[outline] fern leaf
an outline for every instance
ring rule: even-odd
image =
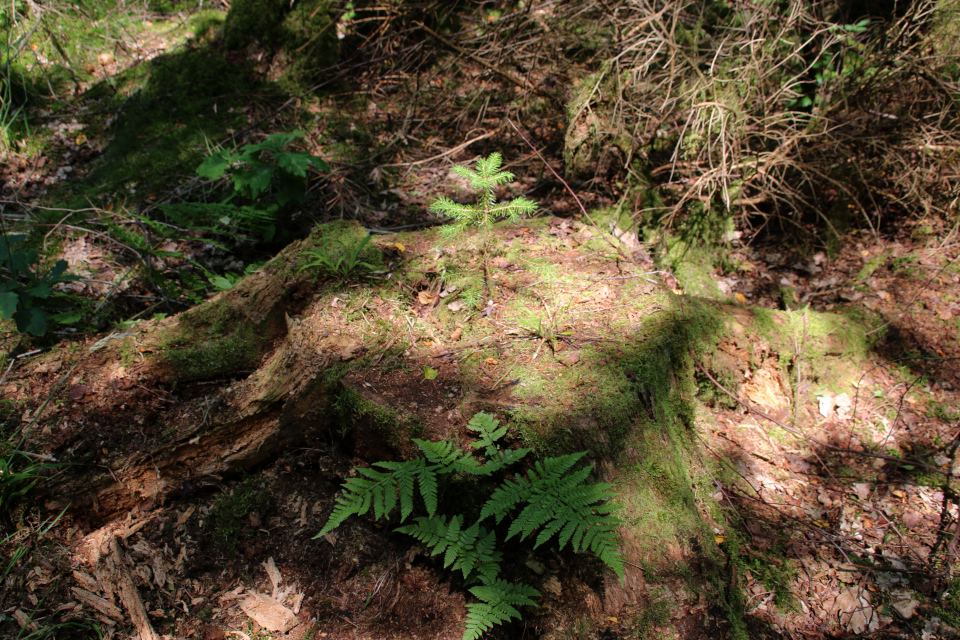
[[[478,412],[471,419],[467,425],[468,429],[478,432],[479,436],[478,441],[471,444],[471,447],[475,449],[484,449],[487,456],[492,456],[499,447],[495,444],[507,433],[507,426],[499,427],[499,420],[495,419],[492,415],[482,412]]]
[[[375,519],[387,518],[397,505],[398,493],[401,510],[401,520],[405,519],[413,510],[414,479],[418,482],[426,504],[436,510],[436,487],[435,470],[428,466],[424,458],[401,462],[393,462],[387,461],[374,463],[377,468],[357,468],[358,476],[348,479],[342,486],[342,491],[328,521],[315,538],[322,536],[336,528],[352,515],[364,515],[373,508]]]
[[[618,544],[617,531],[620,520],[610,514],[614,508],[607,502],[615,496],[607,483],[583,484],[593,468],[588,467],[569,473],[570,468],[586,454],[582,452],[540,461],[528,472],[527,477],[506,481],[491,497],[481,510],[481,520],[492,515],[498,523],[514,508],[525,504],[508,529],[506,540],[516,536],[525,537],[539,531],[534,543],[535,548],[557,536],[559,549],[569,544],[576,551],[586,550],[594,553],[622,578],[623,574],[623,562],[617,549]]]
[[[476,570],[485,580],[493,579],[499,572],[499,562],[502,556],[495,548],[496,544],[495,534],[476,523],[467,529],[462,528],[462,516],[453,516],[448,523],[444,516],[426,517],[416,518],[414,523],[395,530],[410,535],[427,544],[431,549],[431,555],[444,554],[444,567],[452,567],[454,571],[461,571],[465,580]]]
[[[429,515],[435,515],[437,508],[437,495],[438,491],[435,466],[430,467],[424,466],[417,475],[417,479],[421,495],[424,501],[425,506]]]
[[[533,449],[508,449],[510,450],[496,451],[489,460],[481,465],[467,472],[474,475],[483,476],[490,475],[507,467],[513,464],[527,455]]]
[[[512,583],[499,579],[495,579],[486,584],[474,587],[469,591],[479,599],[481,603],[472,603],[467,605],[468,612],[463,640],[476,640],[486,631],[496,625],[521,616],[517,607],[526,605],[535,606],[536,602],[532,598],[540,596],[539,592],[529,585]]]
[[[431,463],[445,467],[449,467],[455,464],[459,459],[463,457],[463,452],[453,443],[449,441],[440,441],[434,442],[414,439],[414,443],[419,447],[426,457]]]

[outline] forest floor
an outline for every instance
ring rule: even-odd
[[[729,246],[731,269],[706,270],[717,290],[690,290],[683,278],[654,266],[655,246],[627,245],[633,271],[652,277],[664,299],[677,308],[704,298],[722,305],[736,329],[703,363],[696,436],[706,469],[729,469],[699,501],[714,501],[728,516],[710,525],[727,566],[713,568],[696,538],[652,551],[635,542],[633,584],[618,586],[581,556],[529,555],[524,564],[539,577],[544,600],[522,623],[500,629],[498,637],[708,639],[734,635],[728,612],[708,597],[719,574],[737,594],[748,637],[954,637],[960,624],[960,580],[950,580],[960,538],[958,497],[941,472],[960,473],[956,454],[960,436],[960,240],[958,229],[936,220],[891,220],[884,229],[846,233],[831,254],[747,231]],[[1,550],[10,563],[0,592],[1,632],[26,638],[41,618],[70,622],[97,620],[105,638],[158,635],[173,638],[456,638],[462,632],[466,601],[462,585],[418,546],[370,521],[314,540],[344,479],[355,465],[376,461],[383,451],[373,436],[344,449],[333,432],[312,433],[305,443],[237,476],[175,479],[184,489],[104,523],[96,508],[69,509],[59,517],[39,504],[26,504]],[[364,226],[385,231],[425,222],[424,208],[448,178],[448,164],[475,158],[457,140],[430,139],[434,156],[394,163],[390,181],[379,165],[334,167],[321,195],[325,206],[353,208],[355,183],[363,182]],[[589,241],[608,233],[579,214],[577,198],[592,211],[616,202],[619,186],[595,182],[571,195],[558,181],[535,179],[537,158],[515,139],[501,148],[520,177],[509,193],[536,196],[549,222],[504,232],[505,239],[588,278]],[[106,118],[48,114],[49,146],[8,152],[2,171],[5,202],[55,209],[75,193],[50,195],[57,185],[105,177],[98,159],[111,145]],[[55,390],[61,419],[74,421],[101,400],[88,382],[100,374],[96,359],[83,360],[57,392],[72,357],[96,339],[65,334],[56,348],[64,357],[24,353],[2,374],[0,393],[21,414],[6,420],[20,430]],[[59,255],[88,278],[68,287],[93,301],[116,295],[130,311],[163,303],[148,280],[130,284],[122,278],[134,259],[111,245],[97,228],[68,224],[65,217],[49,227],[61,234]],[[370,139],[393,146],[409,142],[378,140],[403,116],[403,100],[372,89],[368,109],[344,116],[345,106],[305,108],[329,133],[313,151],[335,160],[335,141],[355,153],[360,133],[332,131],[349,119]],[[117,75],[106,105],[123,95],[123,72],[183,45],[182,34],[166,35],[159,20],[130,35],[127,58],[109,56],[93,71],[93,89]],[[808,325],[825,314],[863,319],[864,353],[833,352],[829,375],[807,348]],[[755,361],[772,347],[751,330],[750,309],[776,310],[794,326],[794,344],[779,351],[794,378],[784,382]],[[454,426],[467,419],[446,400],[452,389],[416,385],[386,373],[357,383],[372,384],[398,404],[445,408]],[[193,382],[184,390],[119,385],[127,415],[146,416],[181,400],[203,398],[203,385],[230,383],[219,378]],[[172,173],[145,178],[148,201],[163,182],[181,196],[201,189],[190,172],[171,159]],[[731,402],[705,372],[725,358],[744,373]],[[239,109],[243,125],[272,113],[278,98],[267,92]],[[581,346],[573,337],[552,355],[548,365],[563,371],[578,364]],[[494,354],[483,353],[482,378],[492,387],[512,378]],[[53,455],[67,452],[56,420],[35,427]],[[209,247],[201,236],[170,241],[163,251],[202,254]],[[504,258],[495,265],[519,288],[536,285]],[[0,336],[0,351],[25,351],[23,338],[9,327]],[[540,143],[561,135],[562,126],[548,118],[535,127]],[[118,431],[95,442],[105,461],[124,434]],[[588,300],[601,311],[619,295],[607,290]],[[133,197],[137,182],[127,175],[110,177]],[[96,113],[101,103],[74,96],[84,112]],[[605,317],[583,315],[587,327],[600,331]],[[382,235],[376,243],[397,249],[397,237]],[[224,269],[234,256],[224,254],[210,261]],[[112,204],[97,200],[90,208],[110,211]],[[274,113],[273,127],[292,124]],[[414,293],[415,310],[428,305]]]

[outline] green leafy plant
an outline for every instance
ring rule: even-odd
[[[538,314],[527,310],[526,317],[518,319],[518,323],[529,332],[541,340],[541,344],[548,343],[553,350],[556,351],[557,345],[557,341],[564,336],[572,335],[573,331],[563,330],[558,326],[557,317],[544,303],[546,315]]]
[[[0,518],[6,519],[17,504],[24,500],[40,479],[43,472],[58,467],[57,463],[40,459],[34,459],[20,451],[12,450],[7,453],[0,455]]]
[[[466,514],[438,515],[438,490],[443,477],[489,476],[507,469],[525,457],[531,449],[502,449],[499,443],[508,430],[489,414],[477,413],[466,426],[478,436],[467,454],[451,442],[414,440],[424,456],[401,462],[387,461],[374,463],[373,467],[356,469],[358,475],[347,480],[328,520],[316,537],[322,536],[339,527],[349,516],[373,513],[375,519],[389,518],[398,506],[401,523],[413,514],[418,494],[427,515],[414,518],[412,523],[395,529],[425,543],[433,555],[442,555],[444,567],[460,572],[479,602],[469,604],[463,640],[474,640],[495,625],[522,617],[518,607],[534,604],[539,592],[529,585],[509,582],[500,577],[503,555],[495,528],[484,525],[492,518],[495,525],[509,521],[505,541],[518,536],[523,540],[539,531],[533,548],[555,539],[558,547],[592,552],[622,578],[624,564],[617,549],[619,519],[613,515],[611,484],[585,482],[593,467],[575,468],[586,452],[548,458],[535,464],[526,474],[501,482],[485,500],[478,516],[470,526]]]
[[[0,239],[0,274],[3,280],[0,284],[0,317],[5,319],[14,318],[18,331],[42,337],[46,332],[48,318],[61,323],[74,322],[80,318],[77,312],[64,311],[50,315],[52,311],[69,296],[55,290],[54,286],[59,283],[80,280],[79,276],[67,274],[67,261],[59,260],[49,270],[41,270],[38,265],[39,259],[38,254],[30,248],[16,248],[29,238],[24,234],[8,234],[4,232]]]
[[[514,181],[514,173],[499,170],[502,164],[502,155],[495,151],[487,157],[477,159],[476,170],[460,165],[453,166],[454,173],[469,180],[472,189],[477,191],[475,204],[469,205],[461,204],[443,196],[430,205],[430,210],[453,219],[454,223],[444,228],[441,232],[451,235],[459,233],[468,227],[476,226],[487,230],[498,218],[505,218],[514,223],[522,216],[531,214],[537,209],[537,204],[523,197],[500,203],[496,203],[495,187]]]
[[[321,272],[344,279],[351,277],[357,270],[376,270],[375,266],[361,259],[361,254],[367,243],[371,240],[373,236],[367,235],[356,244],[351,246],[339,243],[343,251],[334,251],[325,240],[320,248],[304,251],[302,255],[307,258],[308,262],[299,268],[298,272],[313,268],[319,268]]]
[[[324,172],[329,170],[328,164],[321,158],[308,153],[285,150],[289,144],[307,134],[301,131],[271,134],[260,143],[244,145],[240,149],[228,150],[214,150],[197,169],[198,175],[214,181],[229,173],[236,192],[249,199],[255,200],[268,191],[273,193],[279,206],[304,200],[307,172],[311,167]]]

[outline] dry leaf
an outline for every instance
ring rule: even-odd
[[[356,354],[360,347],[359,342],[351,341],[342,347],[339,356],[342,360],[349,360],[353,358]]]
[[[454,313],[461,311],[464,307],[464,302],[457,300],[446,305],[449,310]]]
[[[875,631],[879,626],[879,618],[869,601],[869,593],[856,586],[845,588],[836,599],[833,607],[834,613],[838,615],[841,624],[845,626],[847,630],[855,634],[861,634],[865,631]]]
[[[746,298],[743,294],[739,292],[735,292],[734,296],[736,300],[739,304],[746,304],[747,302]]]
[[[457,327],[450,337],[450,340],[454,342],[459,341],[460,338],[462,334],[462,327]]]
[[[498,365],[499,363],[500,362],[496,359],[491,357],[487,357],[484,361],[486,364],[491,365]]]
[[[428,305],[432,305],[437,298],[428,291],[420,291],[417,296],[419,303],[426,306]]]

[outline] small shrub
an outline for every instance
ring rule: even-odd
[[[59,259],[50,270],[43,271],[38,267],[39,256],[33,249],[15,247],[28,239],[25,234],[9,234],[5,232],[0,238],[0,275],[4,279],[0,286],[0,317],[5,319],[14,318],[18,331],[42,337],[46,332],[48,318],[61,323],[71,323],[79,319],[79,313],[73,312],[50,313],[67,295],[55,290],[54,286],[59,283],[80,280],[79,276],[66,273],[67,262]]]

